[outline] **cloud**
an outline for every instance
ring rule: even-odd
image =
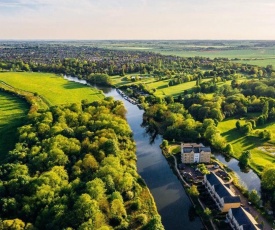
[[[275,37],[275,33],[272,26],[275,22],[275,6],[272,0],[233,0],[229,1],[223,0],[0,0],[0,21],[2,22],[0,39],[4,37],[7,38],[19,37],[26,38],[84,38],[88,39],[137,38],[153,39],[162,38],[187,39],[198,38],[202,39],[212,38],[237,38],[246,36],[250,36]]]

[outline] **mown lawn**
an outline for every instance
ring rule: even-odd
[[[128,74],[123,77],[119,76],[113,76],[111,77],[112,81],[112,84],[117,87],[128,85],[135,83],[141,83],[145,84],[148,90],[155,90],[155,91],[154,95],[159,97],[172,96],[177,96],[181,94],[186,90],[192,90],[196,85],[196,81],[193,81],[187,82],[172,86],[168,86],[170,79],[160,80],[156,79],[156,78],[145,75],[135,74]],[[136,77],[140,76],[143,77],[139,80],[133,82],[130,80],[131,76],[136,76]],[[212,80],[210,79],[203,79],[203,82]],[[128,81],[127,79],[128,76]],[[220,83],[223,84],[225,83]]]
[[[149,76],[145,75],[137,74],[128,74],[124,76],[123,77],[118,75],[112,76],[110,76],[112,81],[112,85],[118,87],[126,85],[129,85],[135,83],[148,83],[153,82],[155,81],[154,77]],[[142,78],[136,81],[131,81],[131,77],[133,76],[137,78],[140,76]]]
[[[14,72],[5,72],[0,74],[0,80],[16,88],[24,90],[31,92],[36,93],[44,99],[51,105],[57,105],[78,102],[86,98],[89,102],[105,98],[101,91],[75,82],[70,82],[66,80],[61,77],[54,74],[44,73],[36,73]]]
[[[183,83],[177,85],[169,86],[168,85],[169,80],[161,80],[163,81],[158,81],[151,83],[147,84],[147,86],[151,89],[155,88],[156,90],[157,91],[153,94],[156,96],[162,97],[169,96],[177,96],[181,94],[186,90],[192,90],[196,85],[196,81],[192,81]],[[212,80],[210,79],[203,79],[203,82]]]
[[[8,151],[13,149],[14,145],[17,141],[17,135],[16,135],[18,127],[24,124],[25,119],[29,109],[29,105],[25,102],[25,100],[13,95],[0,91],[0,160],[3,160],[8,152]]]
[[[259,173],[263,170],[266,165],[269,164],[275,163],[275,158],[272,153],[262,150],[271,144],[274,140],[275,136],[275,123],[271,123],[261,127],[257,127],[251,134],[245,135],[238,130],[237,130],[235,126],[237,119],[228,119],[219,123],[218,126],[222,136],[225,137],[226,141],[232,145],[234,150],[234,157],[239,158],[242,152],[248,150],[251,152],[251,159],[250,163],[253,169]],[[269,141],[264,140],[259,138],[256,134],[257,131],[262,131],[265,129],[269,129],[272,133],[273,139]],[[240,120],[242,126],[245,122],[245,120]]]

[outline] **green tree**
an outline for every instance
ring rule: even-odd
[[[209,220],[212,214],[212,211],[207,207],[206,209],[205,207],[203,214],[205,219]]]
[[[268,190],[273,191],[275,192],[275,167],[273,165],[269,165],[268,167],[267,165],[262,174],[262,178],[261,182],[263,187],[264,188]]]
[[[232,145],[230,143],[226,145],[225,150],[224,150],[227,154],[232,155],[234,154],[234,150]]]
[[[199,196],[199,192],[196,185],[192,185],[188,190],[189,195],[193,197],[198,197]]]
[[[126,211],[123,204],[119,199],[116,199],[112,201],[111,206],[111,212],[110,210],[113,219],[114,219],[120,223],[121,223],[122,220],[127,217]]]
[[[162,148],[166,149],[168,147],[169,143],[167,140],[163,139],[161,146]]]
[[[249,163],[249,161],[251,157],[251,155],[249,151],[246,151],[242,152],[240,159],[239,157],[239,162],[242,167],[247,167]]]
[[[3,230],[22,230],[26,229],[26,225],[22,220],[18,219],[10,219],[8,220],[0,221],[0,228]]]
[[[254,204],[258,206],[260,203],[260,197],[255,189],[253,189],[253,190],[249,192],[249,200]]]
[[[86,186],[87,188],[87,192],[90,196],[93,199],[98,200],[102,199],[105,195],[106,190],[105,187],[105,183],[99,178],[95,178],[94,180],[87,182]]]
[[[97,201],[93,200],[88,194],[82,194],[76,201],[74,205],[74,209],[77,220],[81,221],[80,222],[80,223],[88,220],[91,218],[92,219],[94,218],[96,213],[99,212],[99,207]]]
[[[242,132],[246,134],[246,135],[252,132],[253,128],[252,129],[252,124],[249,122],[247,123],[241,127]]]
[[[202,174],[207,175],[205,174],[210,174],[210,172],[205,165],[206,164],[199,164],[197,167],[200,171]]]

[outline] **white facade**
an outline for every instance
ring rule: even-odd
[[[199,163],[200,161],[200,153],[194,153],[194,163]]]

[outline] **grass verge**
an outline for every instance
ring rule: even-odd
[[[29,110],[29,106],[25,100],[6,92],[0,91],[0,160],[3,160],[7,154],[9,150],[12,150],[14,146],[17,141],[17,128],[23,124],[25,120],[27,114]]]

